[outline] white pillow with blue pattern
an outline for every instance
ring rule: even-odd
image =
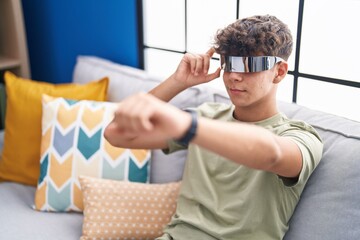
[[[99,178],[147,183],[149,182],[149,163],[151,155],[151,151],[143,149],[136,150],[130,149],[117,148],[110,145],[103,136],[104,129],[112,119],[117,104],[109,102],[100,102],[84,100],[79,101],[62,98],[55,98],[47,95],[43,95],[42,133],[40,165],[41,169],[35,196],[35,209],[43,211],[83,211],[82,195],[78,176],[82,175]]]

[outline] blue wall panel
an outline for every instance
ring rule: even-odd
[[[59,1],[53,0],[22,0],[23,7],[29,54],[32,79],[56,83],[65,83],[71,81],[73,69],[78,55],[93,55],[109,59],[122,64],[135,67],[139,67],[138,51],[138,41],[136,7],[136,0],[63,0]]]

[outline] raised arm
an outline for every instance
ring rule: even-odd
[[[161,108],[164,106],[155,102],[157,101],[139,101],[137,97],[133,96],[120,103],[113,120],[106,129],[104,134],[107,139],[112,145],[125,147],[138,148],[167,148],[167,140],[172,137],[164,134],[163,132],[156,128],[157,131],[151,132],[131,132],[131,134],[125,129],[128,122],[131,125],[140,125],[138,117],[139,111],[146,115],[144,116],[153,114],[153,108],[149,107],[152,103]],[[219,67],[214,73],[208,73],[210,64],[210,60],[215,51],[212,47],[204,54],[185,54],[178,66],[174,74],[152,90],[149,93],[162,101],[167,102],[184,90],[190,87],[207,82],[219,77],[221,69]],[[176,107],[168,107],[169,115]],[[162,117],[166,120],[166,115]]]
[[[302,164],[302,156],[300,151],[296,144],[288,138],[278,136],[263,128],[249,124],[224,122],[203,118],[198,118],[198,127],[196,135],[192,142],[229,159],[240,164],[253,168],[269,171],[285,177],[296,177],[300,172]],[[178,139],[182,137],[189,128],[191,121],[191,115],[148,94],[139,94],[126,99],[122,104],[114,120],[105,131],[105,136],[111,144],[119,147],[138,148],[165,148],[168,139]]]
[[[205,54],[198,54],[186,53],[179,64],[175,72],[168,78],[156,87],[149,92],[149,93],[163,101],[167,102],[169,101],[178,94],[186,89],[196,85],[208,82],[215,79],[219,77],[221,69],[219,67],[214,73],[209,73],[210,60],[213,55],[215,51],[214,48],[210,48]]]

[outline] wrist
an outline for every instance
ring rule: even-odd
[[[193,110],[184,110],[190,115],[191,119],[190,124],[182,135],[181,137],[175,139],[175,143],[176,142],[184,146],[188,146],[191,141],[195,138],[197,129],[198,121],[197,116],[197,112]]]
[[[172,86],[172,87],[176,89],[180,92],[187,89],[188,88],[190,87],[188,86],[187,86],[184,80],[183,79],[179,79],[176,77],[176,73],[174,73],[168,78],[170,79],[168,79]]]

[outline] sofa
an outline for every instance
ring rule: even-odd
[[[303,193],[289,224],[289,229],[284,239],[289,240],[302,240],[306,239],[319,240],[360,239],[360,123],[347,119],[294,104],[278,101],[279,109],[291,118],[303,120],[311,124],[318,131],[324,142],[323,156],[322,160],[308,181]],[[36,187],[14,182],[8,181],[0,183],[0,239],[4,239],[65,240],[79,239],[82,235],[83,220],[83,214],[76,212],[45,212],[33,210]],[[92,56],[79,56],[74,69],[73,78],[74,83],[84,84],[95,79],[106,77],[110,79],[108,91],[108,101],[117,102],[134,93],[141,91],[148,91],[162,80],[157,77],[148,75],[145,71],[122,65],[100,58]],[[165,156],[160,150],[151,150],[149,184],[160,184],[181,181],[182,173],[186,159],[186,151],[182,151]],[[193,87],[176,96],[170,103],[180,108],[195,106],[207,101],[224,102],[230,102],[225,93],[204,85]],[[0,145],[3,146],[4,130],[0,135]],[[354,107],[354,112],[359,110]]]

